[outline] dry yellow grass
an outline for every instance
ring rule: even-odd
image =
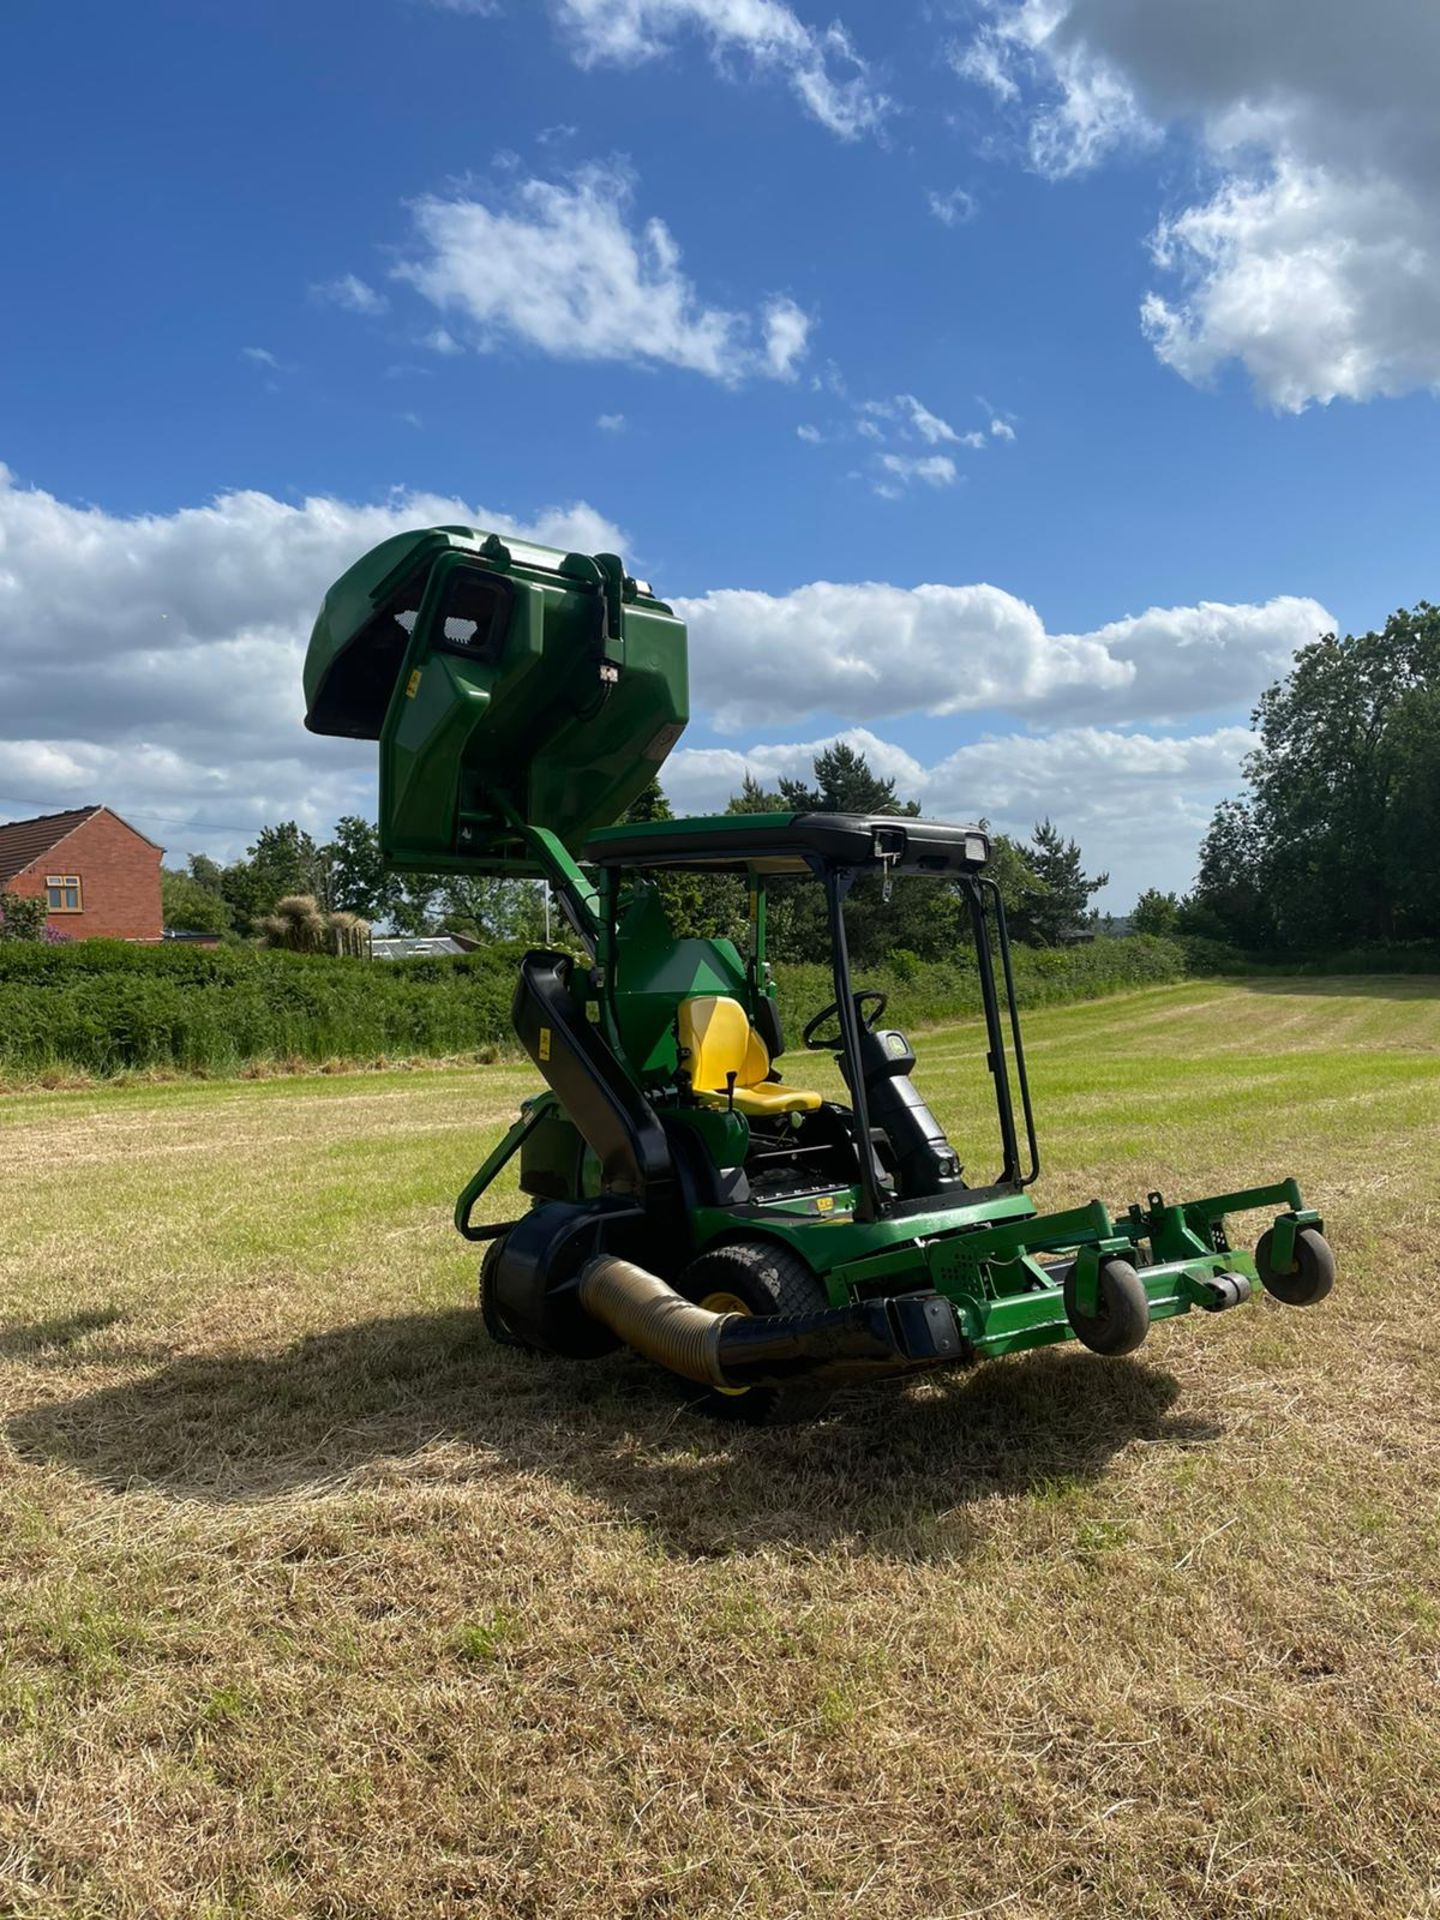
[[[1,1283],[0,1912],[24,1917],[315,1916],[873,1917],[1284,1916],[1285,1920],[1440,1915],[1440,1337],[1440,983],[1182,987],[1036,1016],[1029,1025],[1050,1176],[1041,1203],[1211,1187],[1293,1170],[1323,1208],[1342,1264],[1336,1295],[1310,1315],[1270,1307],[1160,1327],[1137,1359],[1105,1363],[1069,1349],[853,1399],[820,1428],[780,1434],[715,1431],[679,1409],[664,1380],[626,1355],[580,1370],[489,1348],[470,1305],[474,1260],[448,1227],[450,1198],[530,1078],[518,1069],[45,1094],[0,1101]],[[931,1036],[922,1083],[959,1139],[982,1139],[970,1028]]]

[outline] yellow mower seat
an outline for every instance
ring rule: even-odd
[[[733,1108],[743,1114],[755,1116],[815,1111],[822,1105],[821,1093],[791,1088],[765,1079],[771,1068],[768,1050],[738,1001],[727,996],[701,995],[680,1002],[677,1024],[681,1068],[689,1074],[692,1089],[702,1104],[722,1107],[729,1104],[728,1075],[735,1074]]]

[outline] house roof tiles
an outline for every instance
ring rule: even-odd
[[[30,866],[84,822],[102,810],[98,804],[0,825],[0,884],[7,882]]]

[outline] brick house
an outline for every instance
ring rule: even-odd
[[[106,936],[142,941],[159,941],[163,932],[160,869],[163,850],[106,807],[97,805],[0,825],[0,891],[47,900],[47,926],[75,938]]]

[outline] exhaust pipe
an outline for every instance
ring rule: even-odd
[[[578,1299],[583,1308],[641,1354],[685,1378],[706,1386],[732,1389],[763,1385],[782,1385],[801,1379],[833,1383],[918,1370],[941,1362],[964,1360],[971,1355],[950,1303],[935,1293],[909,1294],[800,1315],[749,1316],[733,1313],[717,1314],[688,1301],[661,1278],[623,1259],[600,1255],[580,1270]]]

